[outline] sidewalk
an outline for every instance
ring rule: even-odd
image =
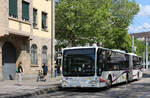
[[[17,80],[12,80],[12,81],[10,80],[0,81],[0,98],[21,98],[33,95],[43,94],[49,91],[56,91],[58,89],[57,86],[60,85],[60,79],[61,77],[60,76],[56,78],[50,78],[45,82],[41,81],[37,82],[36,81],[35,77],[34,79],[29,78],[31,79],[25,79],[22,81],[22,85],[20,87],[18,84]]]

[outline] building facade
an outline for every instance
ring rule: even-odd
[[[42,65],[43,64],[47,64],[50,71],[52,72],[53,67],[54,63],[53,61],[54,53],[54,23],[53,19],[54,17],[54,12],[53,14],[54,8],[54,0],[0,0],[1,5],[0,8],[0,79],[8,80],[15,79],[16,71],[16,67],[18,63],[18,62],[22,61],[22,65],[24,70],[24,74],[32,74],[36,73],[41,69]]]
[[[141,32],[137,33],[133,33],[129,35],[131,36],[135,36],[138,40],[143,40],[144,42],[145,38],[146,38],[150,39],[150,32]]]

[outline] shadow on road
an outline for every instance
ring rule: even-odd
[[[90,98],[90,96],[94,96],[94,98],[99,98],[97,97],[102,98],[150,98],[150,97],[146,97],[150,94],[150,82],[148,81],[144,81],[146,80],[150,80],[146,78],[150,78],[150,74],[148,74],[144,73],[143,75],[143,79],[145,78],[145,80],[143,80],[142,79],[138,81],[136,80],[133,81],[128,83],[121,83],[113,85],[112,88],[103,87],[101,88],[61,88],[61,85],[55,85],[59,88],[55,91],[48,91],[47,94],[48,94],[47,96],[55,97],[68,98],[66,97],[72,98],[72,97],[76,98],[81,97],[79,98],[83,97]]]
[[[108,89],[105,87],[101,88],[59,88],[59,91],[63,91],[72,92],[95,92],[104,91]]]
[[[111,88],[107,88],[107,87],[101,87],[101,88],[62,88],[61,86],[58,87],[59,88],[59,91],[67,91],[67,92],[102,92],[102,91],[106,91],[108,90],[111,89]],[[119,87],[119,86],[127,85],[127,83],[124,82],[124,83],[119,83],[119,84],[112,85],[112,88]],[[129,85],[131,82],[128,83]],[[133,81],[132,81],[133,82]]]
[[[61,88],[61,86],[59,85],[57,85],[58,89],[57,90],[58,92],[53,91],[55,92],[49,91],[48,94],[52,93],[51,94],[51,96],[56,97],[54,96],[62,95],[67,97],[84,96],[89,96],[87,95],[92,96],[90,95],[97,96],[95,97],[101,96],[102,98],[107,96],[109,98],[126,98],[128,96],[132,96],[132,98],[133,98],[134,95],[134,98],[137,98],[137,96],[141,96],[143,97],[139,97],[142,98],[144,97],[142,96],[147,96],[150,92],[149,90],[150,84],[149,82],[140,82],[140,79],[137,83],[136,81],[138,80],[133,80],[135,81],[132,81],[128,83],[121,83],[113,85],[112,88],[103,87],[101,88]],[[150,74],[144,73],[143,75],[143,79],[146,78],[150,78]],[[142,93],[142,94],[139,93],[143,92]],[[147,92],[148,90],[148,94]]]

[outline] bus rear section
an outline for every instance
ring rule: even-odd
[[[142,78],[143,76],[143,72],[142,59],[141,57],[134,55],[132,56],[133,60],[132,59],[133,63],[133,75],[132,73],[133,77],[133,80],[137,79],[138,80]]]
[[[97,53],[97,78],[98,76],[100,80],[100,84],[105,83],[105,86],[111,86],[111,85],[119,83],[129,81],[127,80],[132,80],[128,78],[131,76],[131,71],[133,71],[129,69],[131,69],[129,62],[130,62],[129,57],[129,55],[123,51],[118,50],[114,50],[98,48]]]

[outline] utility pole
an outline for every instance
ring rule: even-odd
[[[134,35],[132,35],[132,52],[133,54],[135,49],[134,48]]]
[[[146,70],[148,70],[148,38],[145,38],[146,42]]]
[[[55,61],[54,63],[55,49],[55,0],[51,0],[51,25],[52,23],[51,28],[52,28],[51,31],[51,66],[50,64],[51,68],[51,77],[53,77],[54,69],[54,67],[55,63],[54,65]]]
[[[146,68],[145,57],[145,52],[143,52],[143,68]]]

